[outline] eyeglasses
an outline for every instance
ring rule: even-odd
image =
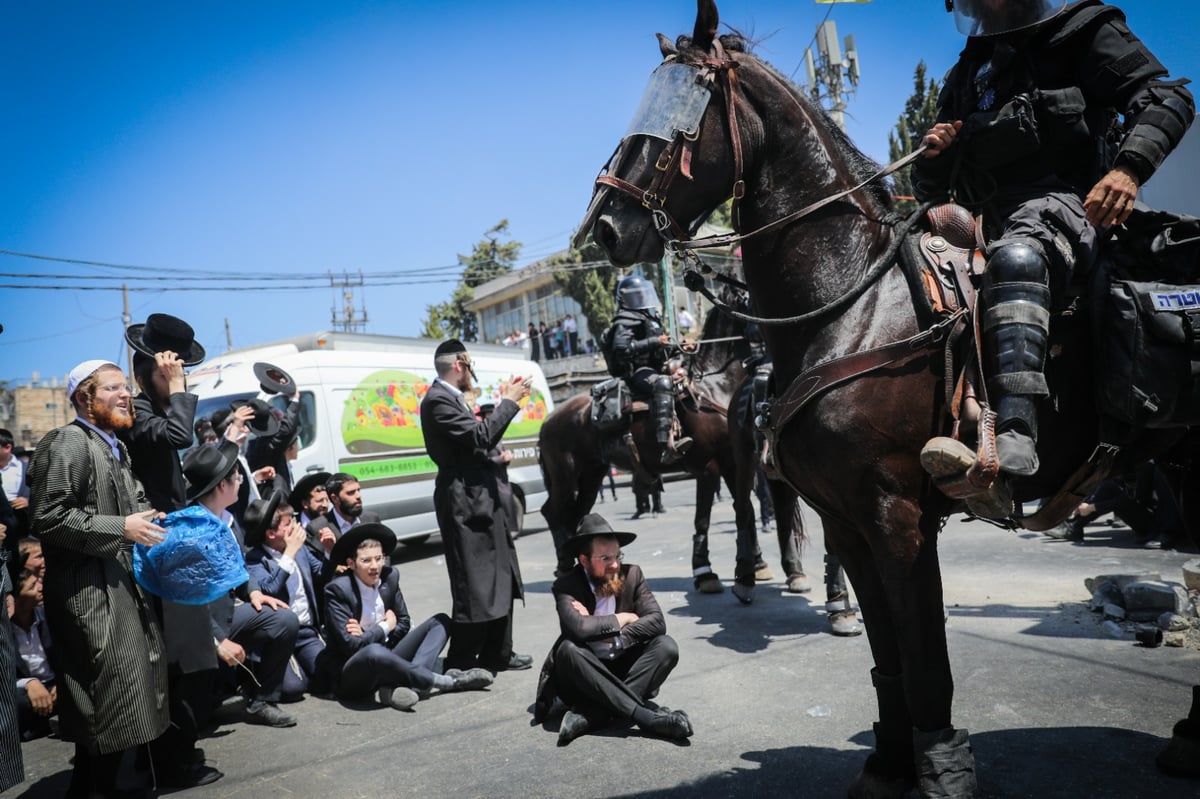
[[[98,390],[99,390],[109,393],[119,393],[123,391],[132,394],[134,390],[132,386],[128,384],[107,384],[109,385],[98,386]]]
[[[591,560],[597,560],[606,565],[616,562],[621,563],[624,557],[623,552],[618,552],[615,556],[611,555],[602,555],[598,556],[588,555],[584,555]]]

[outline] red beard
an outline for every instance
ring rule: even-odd
[[[134,408],[131,402],[127,410],[98,405],[93,399],[89,406],[89,414],[91,423],[101,430],[114,431],[129,429],[132,425],[134,420]]]
[[[624,577],[619,574],[613,577],[594,585],[594,591],[597,597],[617,596],[622,591],[625,581]]]

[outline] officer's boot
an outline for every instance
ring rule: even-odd
[[[1039,466],[1036,449],[1037,429],[1036,399],[1049,394],[1043,371],[1048,341],[1050,297],[1047,262],[1038,250],[1028,244],[1014,243],[997,248],[990,257],[983,281],[983,343],[987,361],[988,393],[997,416],[996,433],[997,453],[1001,470],[1015,476],[1032,476]]]
[[[690,448],[693,440],[689,437],[682,437],[674,441],[672,430],[674,407],[674,390],[669,377],[662,375],[655,380],[652,396],[652,407],[656,430],[657,441],[663,448],[663,463],[674,463]]]

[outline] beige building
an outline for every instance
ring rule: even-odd
[[[12,389],[12,416],[4,426],[12,432],[16,444],[28,448],[36,447],[38,441],[50,430],[68,423],[75,418],[74,410],[67,398],[65,386],[58,385],[55,379],[50,385],[31,384]]]

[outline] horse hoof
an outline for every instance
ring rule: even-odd
[[[832,634],[841,637],[851,637],[860,635],[863,631],[863,627],[859,622],[857,615],[854,610],[845,610],[833,613],[829,616]]]
[[[755,590],[754,586],[746,586],[735,582],[732,587],[731,590],[735,597],[744,605],[749,605],[753,603]]]
[[[786,586],[787,593],[802,594],[810,592],[812,588],[809,580],[805,574],[801,574],[793,575],[788,578]]]
[[[949,477],[964,474],[975,462],[977,454],[961,442],[949,437],[940,436],[930,439],[924,446],[920,454],[920,463],[927,473],[936,478]]]
[[[764,564],[756,569],[754,576],[755,582],[769,582],[774,580],[774,575],[770,567]]]
[[[718,594],[723,592],[724,588],[721,583],[719,578],[714,572],[709,572],[698,576],[694,580],[694,586],[700,593],[711,594]]]

